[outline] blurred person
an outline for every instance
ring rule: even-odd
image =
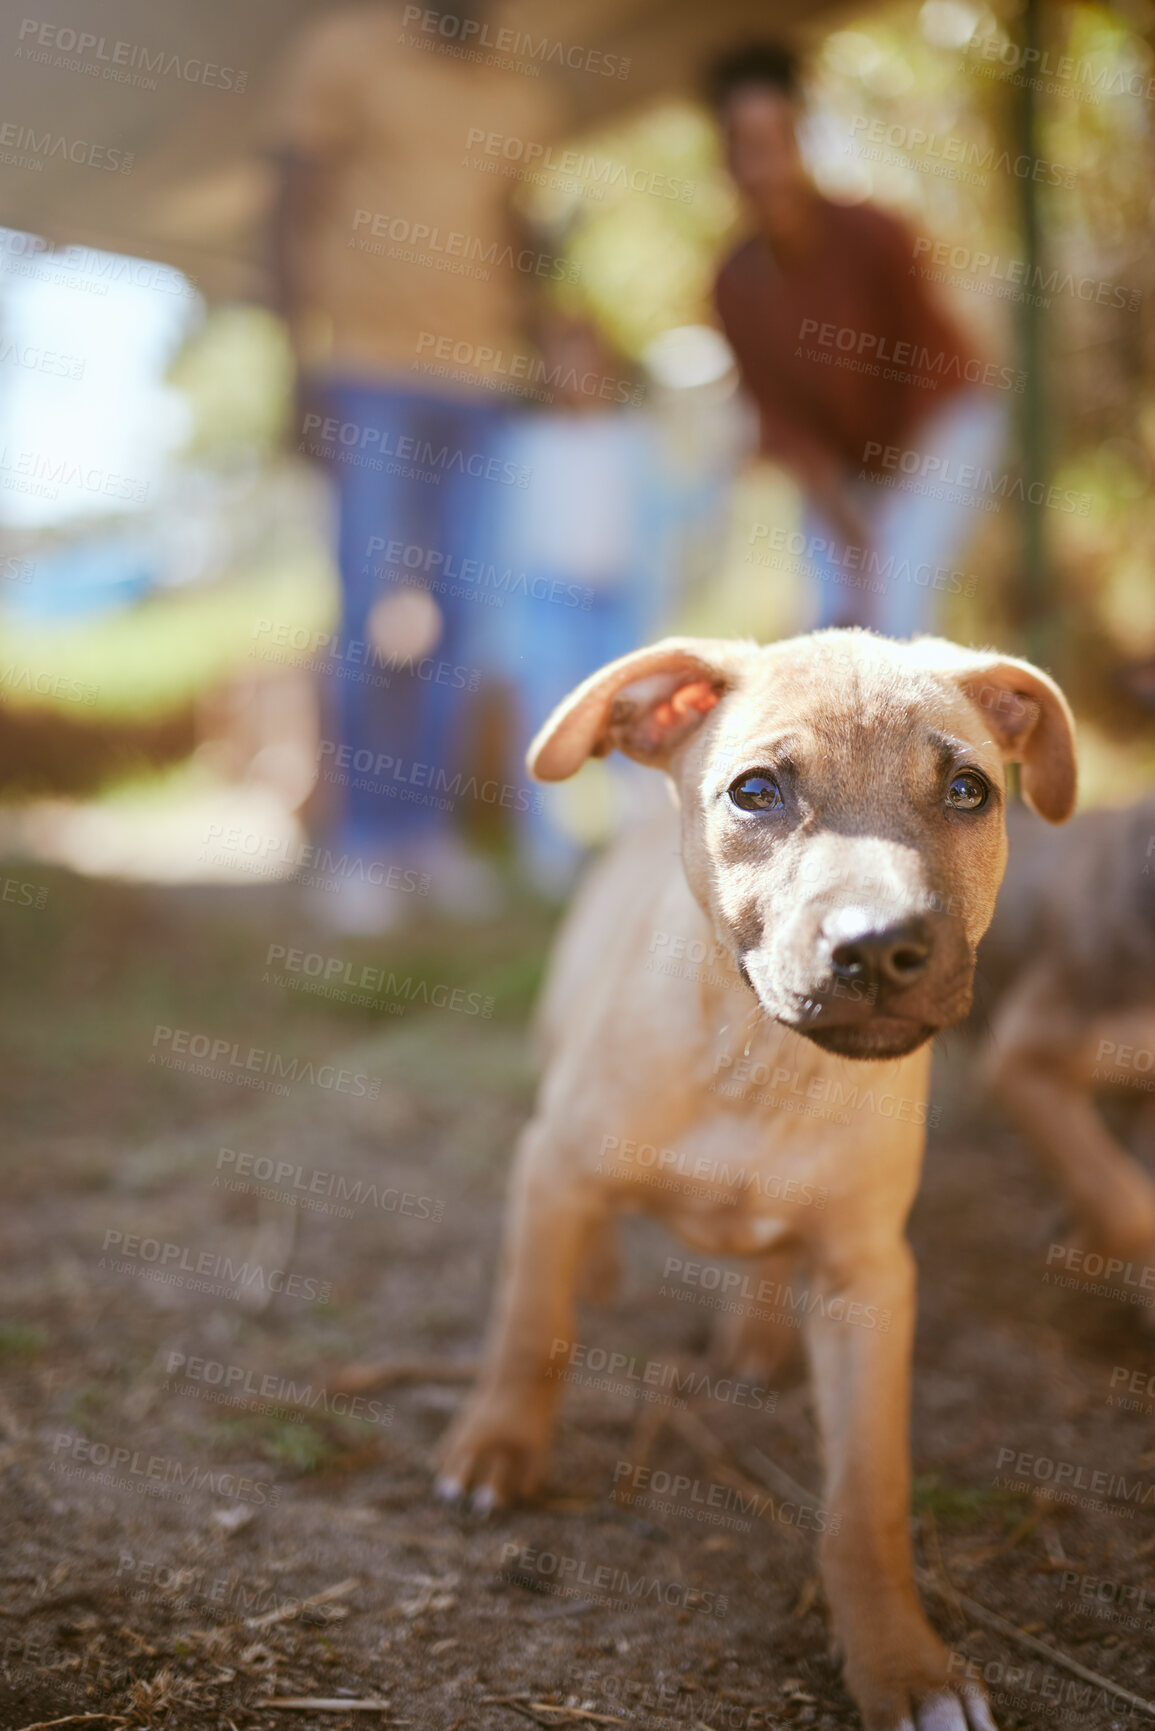
[[[935,601],[975,522],[972,507],[884,465],[886,452],[915,450],[949,476],[965,463],[983,469],[997,461],[1007,417],[992,385],[1006,382],[1010,370],[987,364],[913,271],[912,235],[899,220],[869,203],[839,205],[820,194],[805,168],[797,136],[802,114],[797,60],[790,50],[774,43],[754,43],[728,53],[711,70],[710,93],[722,131],[729,170],[752,220],[754,232],[723,264],[714,288],[718,314],[760,415],[762,453],[791,472],[805,497],[804,532],[817,587],[815,625],[866,625],[898,638],[936,629]]]
[[[419,868],[428,874],[432,898],[463,914],[486,912],[493,899],[493,876],[469,855],[439,789],[469,780],[465,724],[474,672],[469,604],[446,583],[435,594],[391,586],[388,565],[410,548],[429,564],[487,558],[486,531],[497,518],[488,495],[526,485],[494,459],[506,412],[492,387],[513,347],[526,284],[554,263],[519,246],[505,214],[511,182],[479,144],[498,134],[535,142],[548,134],[557,103],[541,81],[494,69],[467,42],[480,28],[481,10],[471,2],[454,10],[460,42],[408,32],[400,3],[325,15],[300,34],[281,76],[273,123],[278,188],[273,221],[273,277],[278,309],[288,322],[299,367],[301,448],[325,461],[336,493],[342,614],[333,671],[325,680],[326,763],[352,765],[347,777],[328,776],[331,842],[353,856]],[[396,897],[357,880],[330,913],[348,928],[381,929],[396,915]],[[382,776],[355,774],[366,753],[395,760]],[[434,365],[431,358],[447,341],[458,365]]]
[[[531,491],[510,497],[508,516],[498,538],[509,569],[506,604],[491,613],[491,653],[495,669],[513,695],[508,774],[526,797],[514,804],[520,865],[537,891],[550,897],[568,890],[584,849],[564,815],[571,789],[527,788],[524,761],[529,743],[564,693],[608,661],[648,643],[665,628],[682,586],[689,533],[719,494],[718,478],[704,467],[692,475],[676,456],[627,360],[614,354],[590,319],[544,307],[534,322],[539,378],[550,401],[510,424],[503,447],[507,460],[535,477]],[[651,779],[618,757],[609,767],[615,812],[649,801]]]

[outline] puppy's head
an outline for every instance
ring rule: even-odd
[[[709,639],[669,639],[614,662],[586,681],[555,712],[529,749],[529,770],[542,781],[565,780],[587,759],[616,749],[670,775],[682,810],[683,859],[690,886],[766,1013],[830,1051],[855,1059],[905,1055],[969,1011],[976,946],[990,921],[1005,862],[1005,762],[1021,763],[1023,795],[1035,810],[1054,823],[1069,817],[1075,799],[1075,755],[1071,715],[1056,684],[1025,662],[928,638],[902,644],[859,630],[833,630],[765,646]]]

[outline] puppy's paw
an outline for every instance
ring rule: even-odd
[[[540,1486],[548,1464],[549,1444],[548,1424],[537,1415],[515,1411],[482,1397],[472,1400],[448,1432],[438,1451],[435,1491],[439,1499],[456,1506],[467,1506],[475,1513],[485,1515],[532,1497]]]
[[[982,1684],[965,1677],[950,1677],[950,1655],[927,1626],[924,1637],[888,1655],[875,1651],[861,1665],[847,1665],[847,1680],[859,1706],[866,1731],[998,1731]]]
[[[908,1697],[905,1705],[895,1698],[879,1702],[874,1708],[863,1703],[861,1710],[866,1731],[998,1731],[984,1691],[979,1685],[967,1684],[959,1687],[939,1690]]]

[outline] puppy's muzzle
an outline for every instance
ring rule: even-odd
[[[954,1024],[969,1008],[973,962],[961,933],[949,922],[917,912],[851,904],[815,912],[817,917],[770,941],[770,949],[780,959],[777,965],[765,948],[747,952],[742,961],[766,1011],[826,1050],[847,1057],[876,1058],[900,1056],[924,1043],[937,1029]]]
[[[831,974],[838,980],[856,983],[875,1004],[915,985],[928,969],[934,944],[927,922],[919,916],[880,925],[866,910],[850,908],[839,910],[824,923],[821,936],[829,952]]]

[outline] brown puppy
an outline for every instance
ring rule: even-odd
[[[1095,1105],[1095,1095],[1116,1091],[1149,1104],[1155,1091],[1155,797],[1125,809],[1089,812],[1075,819],[1061,847],[1028,813],[1013,813],[1011,866],[979,964],[990,996],[992,1047],[988,1071],[1005,1106],[1063,1188],[1077,1215],[1080,1243],[1055,1248],[1056,1266],[1116,1285],[1128,1267],[1140,1282],[1143,1267],[1155,1267],[1155,1182],[1109,1132]],[[1155,1290],[1137,1285],[1135,1293],[1155,1299]],[[1150,1323],[1154,1312],[1144,1307],[1138,1314]]]
[[[948,1683],[948,1654],[919,1607],[909,1542],[908,1397],[916,1279],[904,1227],[919,1179],[931,1034],[968,1013],[976,946],[990,920],[1005,861],[1003,761],[1020,760],[1026,797],[1052,822],[1068,817],[1075,795],[1071,718],[1059,689],[1027,664],[929,639],[902,645],[859,631],[830,631],[769,645],[675,638],[621,659],[590,678],[557,710],[530,749],[531,771],[557,781],[613,747],[668,773],[679,810],[655,830],[628,837],[592,873],[563,931],[545,1004],[549,1059],[536,1115],[520,1141],[487,1363],[477,1390],[443,1446],[441,1493],[485,1509],[534,1492],[547,1466],[559,1382],[549,1377],[551,1346],[573,1337],[573,1290],[587,1248],[616,1210],[651,1211],[694,1248],[721,1255],[794,1256],[806,1262],[809,1286],[831,1301],[810,1312],[807,1337],[824,1445],[829,1525],[821,1547],[825,1586],[850,1688],[871,1731],[985,1731],[994,1724],[980,1690]],[[853,1099],[869,1080],[912,1108],[907,1114],[846,1113],[849,1125],[768,1108],[763,1084],[778,1071],[815,1098]],[[652,968],[656,933],[724,946],[746,988],[733,991],[715,968],[686,978]],[[632,1139],[679,1151],[679,1172],[702,1170],[701,1197],[644,1184],[637,1168],[603,1153]],[[857,1304],[892,1312],[890,1331],[846,1326]],[[719,1203],[719,1161],[767,1182],[735,1182],[730,1199]],[[805,1185],[826,1187],[824,1210],[775,1199],[805,1194]]]

